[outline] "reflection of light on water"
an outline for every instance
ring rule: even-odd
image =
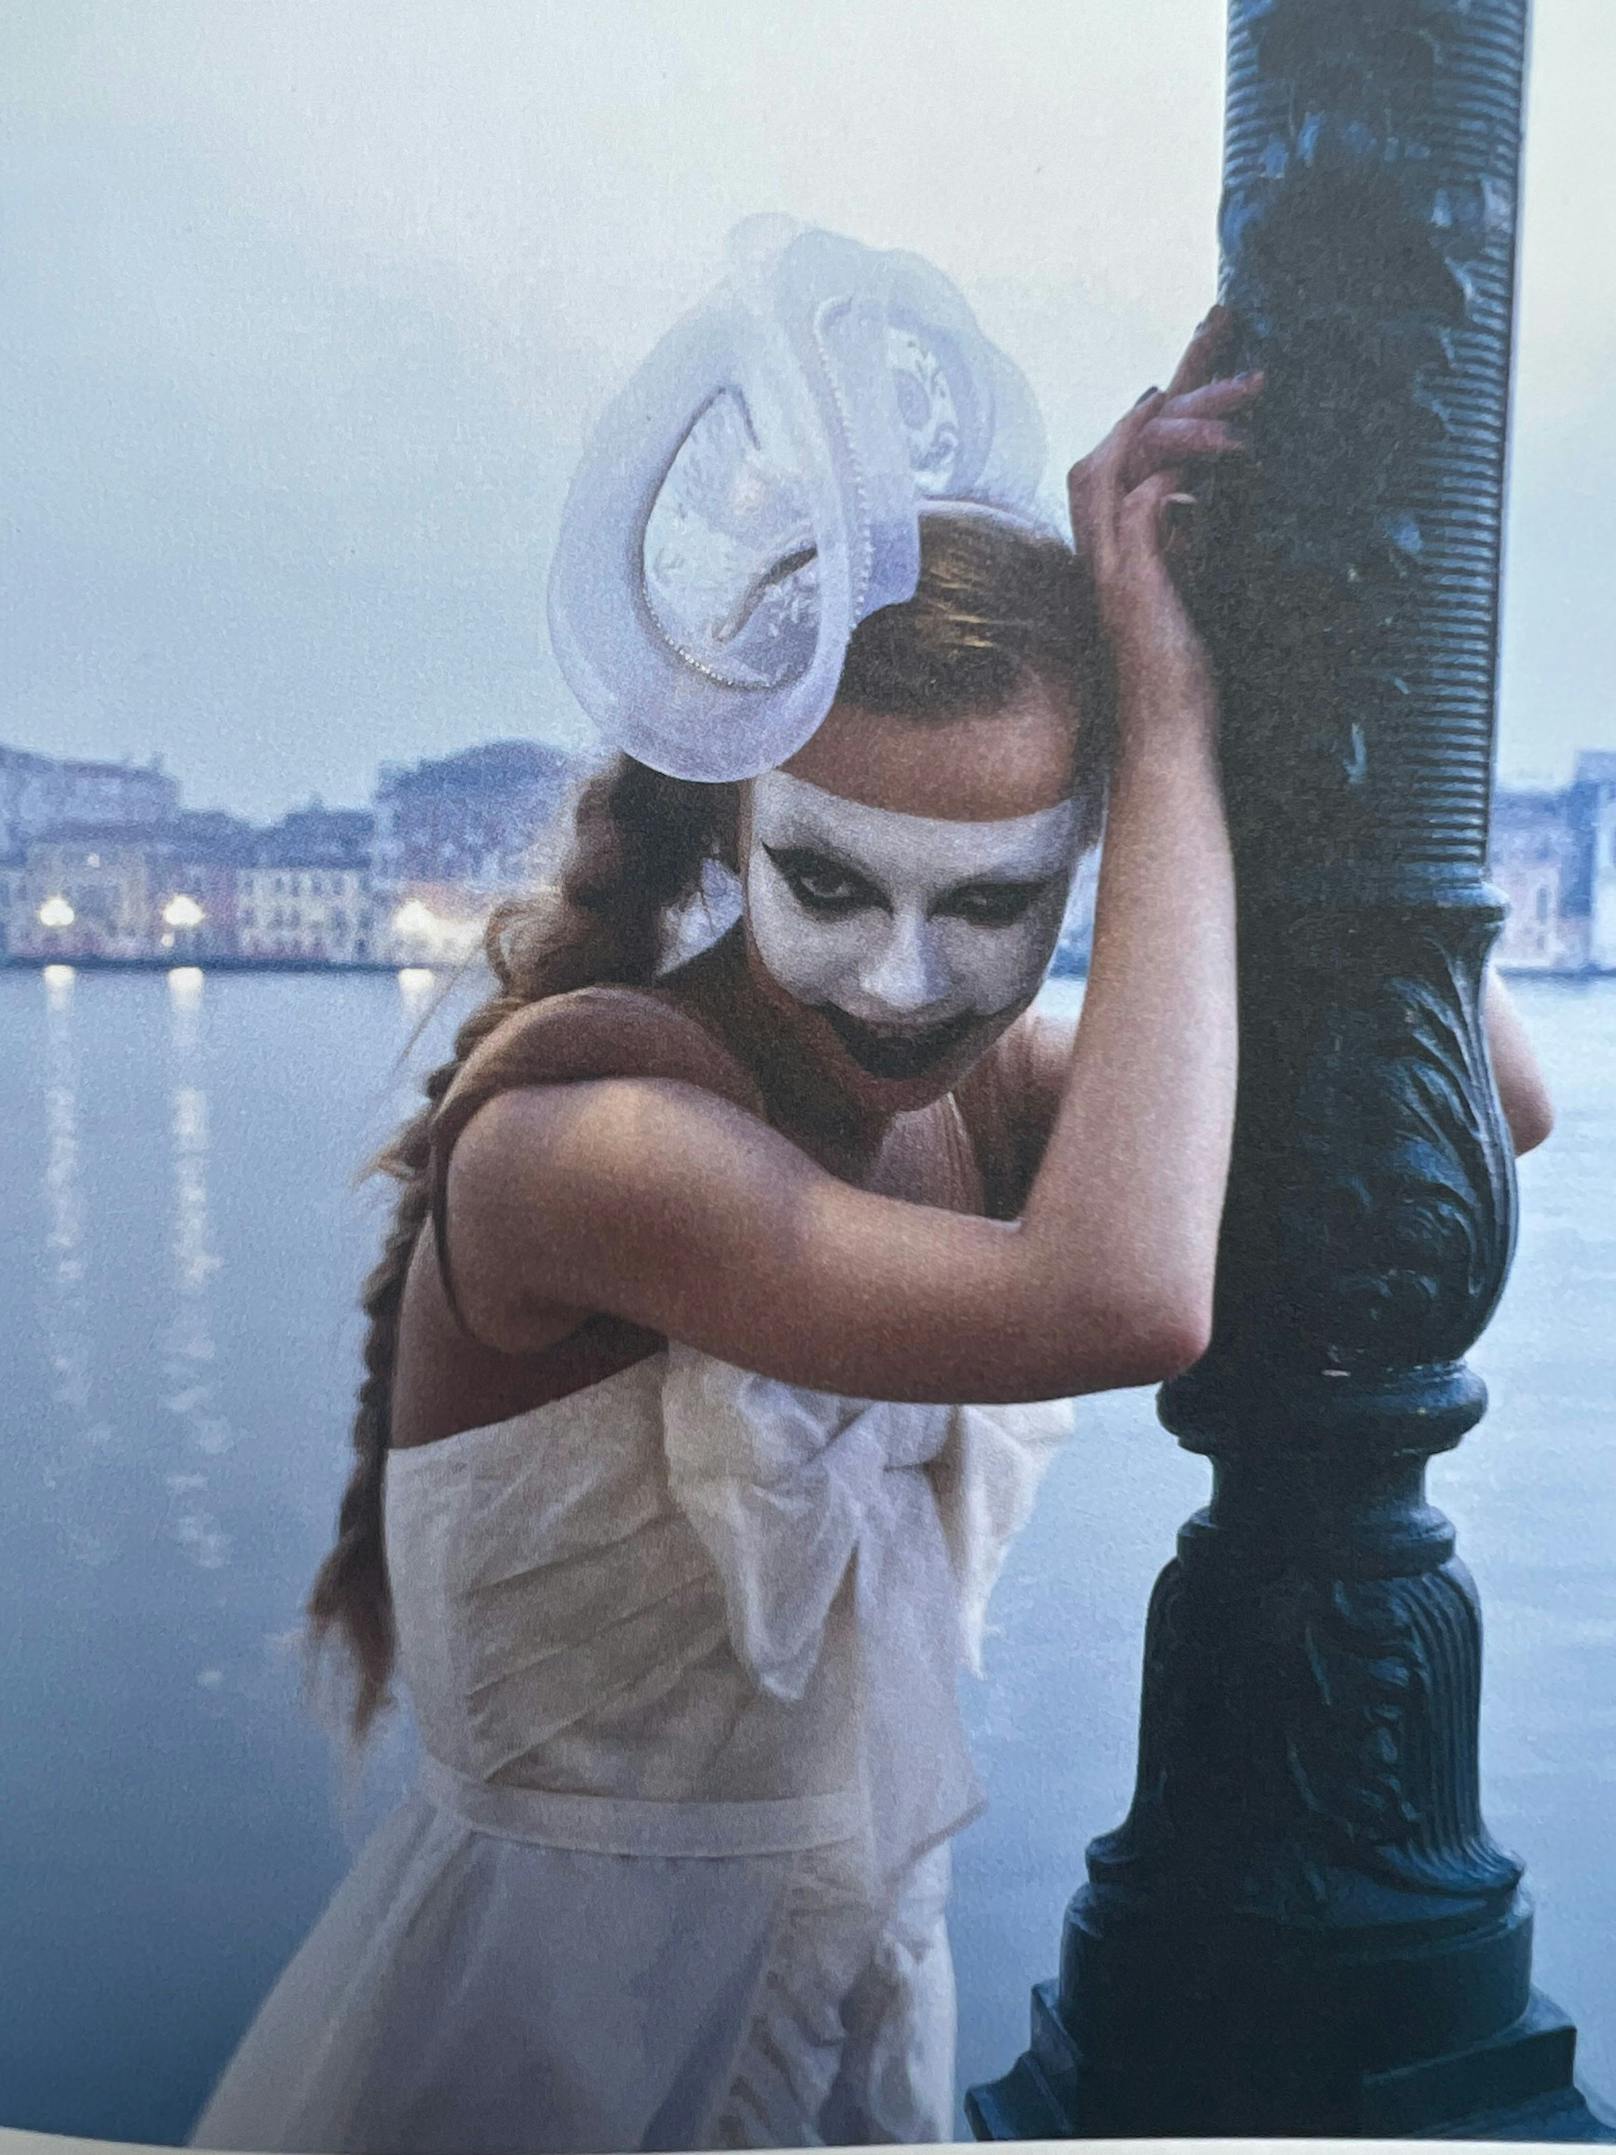
[[[77,1109],[77,1066],[71,1027],[71,1004],[65,995],[50,1004],[47,1031],[46,1112],[46,1189],[49,1224],[46,1247],[53,1253],[52,1276],[59,1287],[76,1286],[83,1278],[83,1223]]]
[[[47,1225],[41,1278],[42,1332],[54,1406],[67,1410],[69,1443],[48,1453],[39,1464],[45,1487],[65,1492],[52,1507],[72,1561],[92,1568],[106,1564],[115,1551],[104,1507],[84,1499],[74,1502],[73,1485],[112,1434],[111,1424],[94,1418],[93,1316],[86,1284],[85,1201],[79,1106],[80,1073],[71,966],[45,968],[46,1007],[44,1089],[45,1121],[44,1190]]]
[[[216,1358],[210,1284],[223,1263],[213,1243],[208,1184],[210,1137],[207,1091],[185,1077],[194,1066],[204,978],[198,968],[176,968],[168,974],[172,1047],[182,1075],[171,1091],[169,1124],[172,1179],[172,1226],[170,1244],[175,1307],[164,1337],[165,1407],[178,1423],[187,1453],[208,1458],[224,1455],[234,1443],[234,1433],[218,1406],[211,1370]],[[228,1561],[231,1544],[203,1498],[209,1482],[206,1472],[189,1470],[168,1475],[173,1537],[201,1569],[219,1569]]]
[[[183,1311],[192,1321],[179,1328],[180,1351],[192,1360],[211,1362],[214,1353],[206,1305],[199,1298],[202,1289],[221,1263],[212,1245],[208,1213],[207,1158],[209,1144],[206,1096],[200,1088],[180,1085],[173,1093],[171,1128],[174,1151],[175,1222],[173,1252],[182,1293],[192,1298]]]
[[[72,968],[48,967],[45,1084],[46,1141],[44,1181],[47,1217],[45,1287],[47,1354],[55,1382],[53,1397],[59,1404],[82,1412],[91,1399],[91,1333],[85,1292],[84,1217],[78,1103],[79,1066],[73,1023]]]
[[[178,966],[169,968],[166,978],[171,1008],[195,1009],[202,1000],[205,976],[201,968],[192,966]]]
[[[204,976],[199,967],[177,967],[169,970],[166,976],[171,1020],[171,1038],[176,1049],[184,1055],[193,1051],[197,1042],[197,1022],[202,1003]]]
[[[396,976],[402,999],[411,1018],[418,1018],[422,1013],[436,977],[432,968],[408,966],[399,969]]]

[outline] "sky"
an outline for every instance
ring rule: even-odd
[[[1092,445],[1144,386],[1162,379],[1214,292],[1224,5],[1217,0],[612,0],[431,0],[16,0],[0,14],[0,500],[0,742],[57,754],[164,759],[190,805],[268,818],[307,800],[364,804],[379,765],[525,734],[576,746],[589,738],[545,646],[543,587],[566,478],[597,409],[654,341],[718,276],[725,233],[745,215],[772,209],[937,261],[1035,384],[1060,470]],[[1537,0],[1525,202],[1499,764],[1512,781],[1560,782],[1579,746],[1616,748],[1616,396],[1616,164],[1607,142],[1616,30],[1612,0]]]

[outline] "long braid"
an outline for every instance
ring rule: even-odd
[[[401,1309],[410,1259],[430,1206],[431,1134],[436,1111],[468,1056],[510,1017],[539,1000],[596,982],[643,986],[663,962],[670,914],[694,897],[708,861],[725,850],[734,797],[725,789],[671,780],[623,756],[585,786],[575,807],[573,839],[554,892],[506,899],[493,909],[484,932],[483,949],[499,986],[457,1029],[452,1056],[424,1079],[426,1102],[362,1171],[390,1175],[400,1187],[380,1257],[363,1284],[360,1300],[368,1322],[352,1437],[353,1467],[339,1506],[336,1538],[314,1581],[306,1606],[314,1651],[340,1632],[356,1677],[350,1729],[360,1741],[387,1701],[397,1642],[383,1536],[383,1492]]]

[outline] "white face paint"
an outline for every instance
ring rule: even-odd
[[[928,818],[860,804],[774,770],[753,782],[746,876],[747,914],[758,959],[780,987],[799,1002],[824,1013],[867,1069],[883,1077],[908,1077],[942,1055],[975,1024],[1020,1007],[1036,991],[1051,958],[1067,904],[1076,855],[1077,807],[1071,799],[1030,815],[977,823]]]

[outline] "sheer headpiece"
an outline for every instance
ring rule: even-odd
[[[919,518],[927,504],[956,504],[1027,517],[1045,460],[1042,422],[1025,378],[982,333],[958,289],[927,262],[770,217],[749,220],[730,236],[730,274],[708,301],[670,330],[601,417],[569,490],[548,589],[552,648],[574,695],[607,741],[666,774],[709,782],[748,778],[788,760],[818,728],[833,702],[851,632],[874,610],[913,597],[919,580]]]

